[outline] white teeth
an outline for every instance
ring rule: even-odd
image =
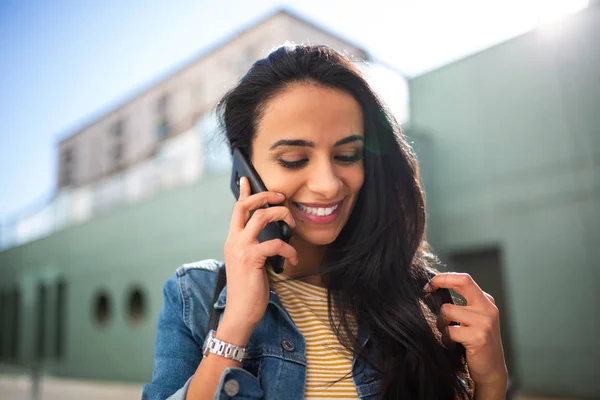
[[[337,209],[338,205],[328,208],[319,208],[307,207],[301,204],[297,203],[298,207],[303,211],[310,214],[318,216],[327,216]]]

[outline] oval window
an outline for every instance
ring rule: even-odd
[[[107,292],[103,291],[96,295],[94,302],[94,317],[95,321],[98,326],[103,327],[107,326],[110,321],[111,315],[111,304],[109,296]]]
[[[129,319],[132,323],[137,324],[143,320],[146,312],[146,298],[141,288],[137,287],[131,290],[129,294],[128,301],[128,311]]]

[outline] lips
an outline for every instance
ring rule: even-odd
[[[318,224],[327,224],[335,221],[341,212],[343,200],[335,202],[327,203],[303,203],[293,202],[294,205],[297,212],[300,216],[302,220]]]
[[[311,203],[295,202],[295,204],[296,204],[302,205],[306,207],[317,208],[330,208],[338,205],[342,203],[343,199],[338,201],[329,203]]]

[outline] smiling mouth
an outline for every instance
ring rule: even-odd
[[[334,213],[341,205],[342,201],[340,201],[328,207],[316,207],[308,206],[304,204],[295,202],[293,204],[297,206],[300,210],[307,214],[314,216],[321,217],[325,217],[330,215]]]

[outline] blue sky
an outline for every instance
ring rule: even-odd
[[[69,0],[2,0],[0,4],[0,53],[2,57],[0,76],[0,221],[37,205],[51,194],[55,185],[56,158],[55,149],[60,138],[67,136],[80,125],[102,114],[202,51],[231,36],[234,32],[283,6],[365,48],[377,58],[410,75],[421,73],[530,29],[541,19],[551,18],[560,7],[551,8],[539,0],[468,1],[398,0],[393,2],[374,0],[351,6],[341,1],[309,0],[294,2],[267,0],[242,1],[238,0],[207,1],[175,0],[105,0],[101,2]],[[578,0],[563,0],[555,3],[583,4]]]

